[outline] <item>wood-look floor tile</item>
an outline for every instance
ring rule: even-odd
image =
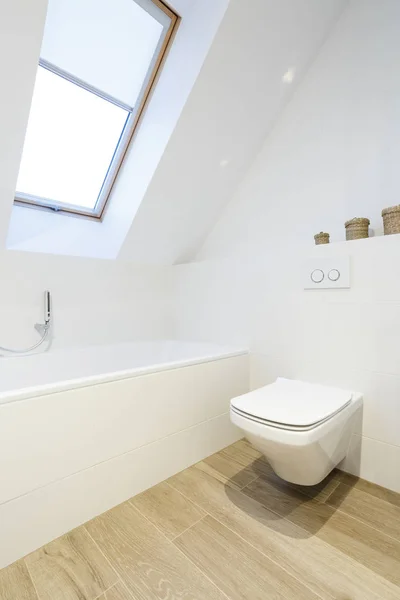
[[[242,491],[246,494],[260,502],[269,509],[294,522],[293,512],[296,514],[296,524],[300,526],[311,534],[317,533],[320,528],[324,525],[335,512],[333,508],[322,503],[316,501],[300,492],[279,479],[265,478],[261,477],[251,483]]]
[[[135,600],[134,596],[130,593],[126,587],[122,582],[119,582],[110,589],[100,596],[97,600]]]
[[[335,472],[330,473],[321,483],[313,486],[303,486],[292,484],[281,479],[273,470],[263,455],[249,444],[246,440],[242,440],[224,449],[219,453],[229,460],[234,461],[251,470],[256,475],[264,476],[264,478],[279,482],[284,487],[290,487],[304,494],[321,502],[324,502],[329,497],[339,484],[339,478]]]
[[[369,494],[374,497],[389,503],[400,508],[400,494],[350,474],[337,470],[336,475],[339,481],[355,489]]]
[[[141,600],[185,599],[190,600],[226,600],[222,593],[170,542],[146,519],[134,507],[131,503],[127,502],[98,517],[86,525],[89,531],[131,592]]]
[[[170,539],[174,538],[205,516],[205,512],[198,508],[165,482],[164,482],[131,499],[132,504],[151,522],[159,529]]]
[[[245,488],[243,492],[306,531],[311,535],[315,535],[332,546],[396,585],[400,587],[400,543],[381,532],[369,526],[326,504],[322,504],[306,497],[294,490],[284,490],[260,478]]]
[[[210,474],[224,483],[239,490],[255,479],[259,475],[250,468],[244,467],[220,452],[205,459],[198,464],[198,468]]]
[[[225,593],[233,600],[255,600],[267,598],[341,600],[400,600],[400,495],[348,474],[336,470],[323,482],[311,488],[286,483],[275,474],[264,457],[244,439],[91,522],[36,551],[26,558],[0,571],[0,600],[153,600],[227,600]]]
[[[341,483],[331,495],[328,500],[327,503],[383,532],[400,541],[400,508],[379,499],[356,488],[353,488]]]
[[[214,478],[201,471],[196,467],[192,467],[169,479],[169,483],[192,501],[196,503],[220,522],[243,538],[291,574],[302,581],[319,596],[324,599],[347,600],[399,600],[400,594],[399,588],[315,536],[267,509],[258,502],[239,491],[226,486]]]
[[[253,447],[247,440],[243,438],[221,451],[226,452],[232,457],[238,456],[238,462],[244,461],[244,466],[250,464],[258,459],[263,457],[262,453]]]
[[[19,561],[9,566],[0,570],[0,600],[38,600],[36,593],[27,568],[23,561]]]
[[[223,525],[210,516],[206,517],[176,539],[174,543],[232,600],[263,600],[269,597],[278,599],[309,600],[318,598],[315,594],[303,584]]]
[[[25,560],[39,596],[40,600],[93,600],[118,581],[117,575],[84,528],[80,527],[29,555]]]
[[[254,463],[259,460],[265,460],[263,454],[256,450],[247,440],[243,439],[227,447],[220,451],[220,454],[234,460],[240,464],[244,467],[250,466]]]
[[[241,467],[253,473],[253,479],[259,475],[265,475],[267,476],[273,472],[271,467],[263,455],[249,444],[246,440],[240,440],[240,441],[220,451],[219,455],[235,465],[236,464],[241,465]]]
[[[292,488],[317,501],[322,502],[326,502],[331,495],[335,490],[339,484],[339,482],[334,474],[329,474],[323,481],[318,484],[311,486],[306,486],[296,485],[292,484]]]

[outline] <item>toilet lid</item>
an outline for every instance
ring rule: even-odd
[[[326,420],[342,409],[350,403],[353,393],[345,390],[293,380],[278,378],[276,382],[231,400],[232,409],[236,410],[243,414],[258,420],[295,428],[307,428]]]

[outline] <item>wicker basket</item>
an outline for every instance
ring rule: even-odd
[[[384,226],[384,234],[387,235],[400,233],[400,205],[395,206],[387,208],[382,211],[382,214]]]
[[[329,244],[329,233],[328,233],[321,232],[315,235],[314,234],[315,243],[316,245],[325,244]]]
[[[353,218],[345,223],[346,233],[346,240],[353,240],[367,238],[369,237],[369,227],[370,223],[369,219],[365,218]]]

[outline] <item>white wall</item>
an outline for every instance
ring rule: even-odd
[[[52,293],[54,324],[53,332],[54,338],[52,348],[71,347],[144,339],[170,338],[172,334],[169,299],[169,268],[158,268],[132,265],[110,261],[64,257],[8,251],[0,254],[0,279],[1,283],[0,310],[0,346],[25,347],[38,341],[38,334],[33,328],[34,322],[43,322],[43,290],[50,289]]]
[[[396,0],[353,0],[266,142],[260,154],[198,255],[198,263],[175,267],[177,302],[175,317],[178,337],[248,344],[252,352],[252,386],[257,387],[272,381],[278,375],[316,381],[362,391],[366,395],[362,436],[353,436],[350,458],[343,467],[381,485],[400,491],[400,282],[399,278],[400,236],[382,237],[361,241],[336,243],[344,239],[344,221],[355,216],[368,216],[376,233],[381,231],[380,209],[400,202],[400,71],[397,64],[400,48],[400,3]],[[343,291],[303,291],[301,277],[301,264],[304,257],[346,254],[352,257],[352,289]],[[322,230],[330,232],[333,244],[326,247],[313,247],[313,234]]]
[[[0,215],[0,239],[2,243],[6,239],[8,224],[11,212],[26,126],[28,118],[43,30],[46,12],[47,0],[37,0],[34,4],[26,0],[16,0],[12,2],[3,2],[0,6],[0,68],[1,84],[0,107]]]

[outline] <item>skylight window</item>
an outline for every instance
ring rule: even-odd
[[[178,20],[177,16],[158,0],[50,0],[41,54],[17,185],[16,202],[64,212],[101,218],[121,164],[145,106]]]

